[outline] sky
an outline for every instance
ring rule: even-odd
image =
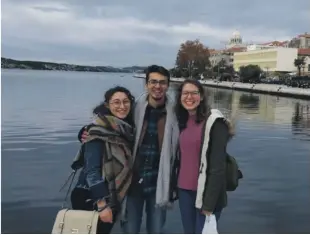
[[[158,64],[168,67],[173,67],[179,46],[183,41],[198,39],[206,46],[219,49],[223,47],[235,30],[239,31],[245,42],[263,42],[277,40],[288,40],[299,34],[310,32],[310,0],[291,1],[279,0],[186,0],[59,0],[2,0],[2,56],[17,59],[38,60],[88,65],[105,65],[122,67],[126,66]]]

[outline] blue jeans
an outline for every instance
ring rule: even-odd
[[[181,189],[179,189],[179,204],[181,216],[182,223],[185,235],[186,234],[201,234],[204,226],[205,220],[205,215],[202,214],[201,210],[197,209],[195,206],[196,197],[197,193],[196,191]],[[214,214],[216,218],[217,222],[218,221],[220,217],[221,211],[215,211]]]
[[[127,221],[120,223],[123,230],[123,233],[128,234],[136,234],[140,233],[140,230],[142,221],[144,204],[145,204],[146,221],[146,225],[147,233],[152,234],[158,234],[162,233],[162,229],[166,219],[166,209],[164,208],[155,207],[155,194],[147,196],[140,195],[142,196],[134,196],[128,195],[127,200],[126,210],[127,216]]]

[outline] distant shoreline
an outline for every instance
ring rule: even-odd
[[[13,69],[30,70],[53,71],[64,71],[87,72],[99,72],[122,73],[138,73],[142,71],[147,67],[144,66],[135,66],[120,68],[109,66],[97,66],[77,65],[73,64],[59,63],[39,61],[24,61],[1,57],[1,69]]]
[[[41,72],[39,71],[46,72],[73,72],[84,73],[82,72],[87,73],[114,73],[118,74],[116,73],[131,74],[135,74],[131,72],[115,72],[99,71],[83,71],[67,70],[46,70],[30,69],[14,68],[1,68],[2,71],[15,71],[13,70],[18,71],[36,71]]]

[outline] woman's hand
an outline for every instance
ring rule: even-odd
[[[113,223],[113,213],[110,207],[108,207],[103,210],[104,211],[99,212],[99,216],[101,221],[104,222],[109,223]]]
[[[205,210],[202,210],[202,212],[205,216],[209,216],[213,213]]]
[[[113,213],[110,207],[106,207],[105,209],[100,212],[99,213],[100,220],[103,222],[110,223],[114,222],[113,221]],[[106,206],[106,202],[103,200],[97,202],[98,209],[102,208]]]

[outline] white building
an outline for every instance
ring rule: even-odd
[[[280,47],[288,47],[289,43],[289,41],[281,41],[283,42],[277,41],[273,41],[271,42],[260,44],[251,44],[247,46],[247,51],[260,50],[275,48]]]
[[[210,53],[210,62],[212,67],[216,66],[221,60],[224,60],[226,65],[232,66],[233,64],[233,55],[235,52],[246,51],[246,46],[247,45],[243,44],[242,38],[240,32],[236,30],[236,31],[233,32],[231,38],[227,41],[229,42],[225,42],[225,49],[217,50],[211,50]]]
[[[270,49],[270,46],[265,46],[257,44],[253,44],[246,47],[248,48],[245,50],[250,51],[259,50]]]
[[[254,65],[258,65],[262,70],[269,71],[289,72],[296,71],[296,67],[294,65],[294,61],[298,56],[298,48],[292,48],[278,47],[276,48],[265,49],[259,50],[252,50],[244,52],[240,52],[234,53],[233,65],[235,70],[238,72],[241,66]]]
[[[239,31],[235,30],[232,34],[232,36],[229,40],[228,44],[225,45],[226,49],[228,49],[238,47],[246,47],[246,44],[243,43],[243,40],[241,35]]]

